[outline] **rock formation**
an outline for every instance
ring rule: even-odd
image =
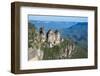
[[[63,41],[63,37],[62,39],[58,30],[52,31],[54,30],[49,29],[47,33],[45,33],[45,31],[43,27],[41,27],[39,31],[41,40],[43,42],[47,41],[49,45],[49,47],[52,47],[56,45],[60,44],[61,41]]]

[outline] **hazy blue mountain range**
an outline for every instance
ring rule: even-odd
[[[76,43],[81,45],[82,47],[87,48],[88,38],[88,23],[86,22],[82,23],[78,23],[68,28],[65,28],[61,30],[62,35],[64,38],[68,38],[71,39]]]
[[[38,31],[40,27],[44,26],[45,31],[47,32],[49,29],[56,30],[56,29],[59,30],[66,28],[68,28],[78,23],[76,22],[64,22],[50,21],[30,21],[30,23],[34,24]]]
[[[82,39],[87,40],[87,35],[88,37],[87,33],[88,35],[88,26],[87,25],[89,24],[85,23],[78,23],[68,28],[65,28],[61,30],[62,34],[62,36],[66,38],[67,37],[72,38],[72,39],[80,41]]]

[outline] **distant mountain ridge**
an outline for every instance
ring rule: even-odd
[[[37,28],[38,30],[41,26],[45,26],[44,27],[47,32],[49,28],[50,29],[54,30],[52,29],[56,30],[57,29],[58,30],[71,27],[72,26],[78,23],[76,22],[65,22],[61,21],[63,22],[59,22],[55,21],[57,22],[53,21],[30,21],[30,23],[34,24]],[[62,27],[62,25],[63,25],[63,26]]]
[[[78,23],[68,28],[63,29],[61,30],[61,34],[64,38],[68,38],[71,39],[76,43],[78,43],[84,45],[86,47],[87,47],[88,37],[88,23],[86,22],[80,22],[82,23]]]

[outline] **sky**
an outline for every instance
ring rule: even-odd
[[[83,17],[71,16],[50,16],[36,15],[29,15],[28,18],[29,21],[33,20],[46,21],[60,21],[73,22],[88,22],[88,18],[87,17]]]

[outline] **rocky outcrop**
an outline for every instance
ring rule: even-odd
[[[31,32],[31,34],[29,34],[31,38],[29,38],[29,44],[30,46],[28,50],[28,56],[29,54],[28,59],[29,60],[33,59],[31,60],[36,60],[51,59],[58,59],[71,58],[72,55],[75,48],[75,44],[68,42],[69,41],[62,38],[61,37],[60,32],[57,30],[53,30],[49,29],[47,32],[47,34],[45,31],[43,27],[42,27],[38,30],[40,31],[37,31],[33,30],[36,32]]]
[[[49,29],[47,33],[46,34],[44,28],[42,26],[39,31],[40,37],[42,42],[46,42],[44,41],[48,42],[48,46],[51,48],[56,45],[60,44],[63,40],[63,38],[61,38],[61,36],[58,30],[53,31],[53,30],[50,29],[50,31]]]

